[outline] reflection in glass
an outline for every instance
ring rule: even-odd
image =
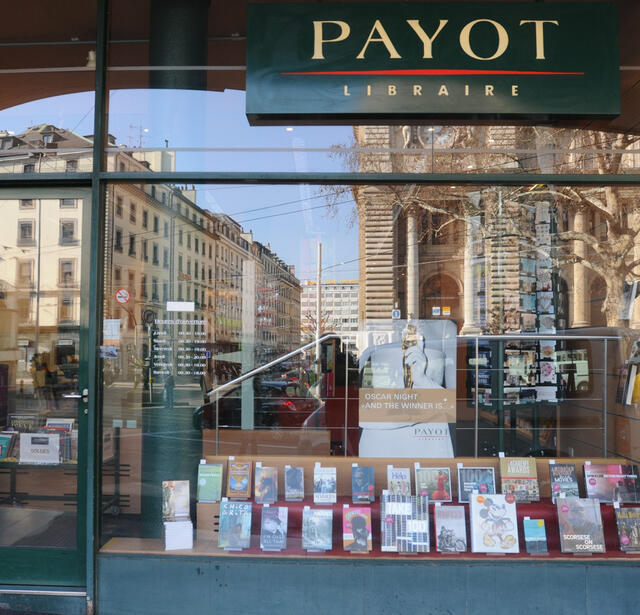
[[[80,248],[83,200],[78,198],[54,198],[23,194],[23,198],[3,198],[0,205],[3,222],[0,237],[0,421],[3,430],[0,434],[0,547],[50,547],[72,549],[76,546],[77,469],[78,451],[77,399],[66,397],[77,392],[80,344]]]

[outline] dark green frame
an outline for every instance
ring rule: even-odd
[[[108,110],[107,97],[107,63],[109,0],[97,0],[97,23],[93,164],[92,173],[0,174],[0,190],[11,187],[38,188],[90,188],[91,204],[86,210],[86,219],[89,229],[83,252],[83,262],[88,268],[87,282],[82,290],[83,319],[81,325],[81,353],[87,359],[79,376],[91,392],[79,454],[85,462],[79,465],[78,485],[85,497],[78,510],[85,513],[77,519],[85,542],[74,552],[39,549],[10,550],[10,567],[5,565],[0,583],[25,586],[51,591],[52,586],[78,586],[80,596],[86,585],[86,596],[89,607],[94,604],[96,593],[96,562],[98,539],[100,532],[100,508],[101,451],[99,430],[101,410],[101,379],[98,349],[100,345],[103,297],[102,283],[106,187],[108,183],[190,183],[194,184],[231,183],[293,184],[302,183],[343,185],[348,184],[422,184],[477,185],[497,184],[504,185],[556,184],[575,185],[640,185],[640,174],[616,175],[538,174],[479,174],[315,173],[221,172],[137,173],[105,172],[104,167]],[[1,550],[3,556],[8,550]]]

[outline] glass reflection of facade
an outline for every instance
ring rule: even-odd
[[[141,595],[148,595],[152,575],[166,584],[198,558],[207,580],[237,564],[247,579],[258,566],[325,559],[332,574],[349,560],[363,566],[441,564],[453,551],[464,566],[503,544],[506,558],[533,561],[522,534],[524,519],[545,519],[547,555],[535,563],[554,571],[567,559],[555,496],[552,466],[574,466],[580,499],[599,500],[607,550],[592,555],[614,579],[613,564],[633,567],[638,554],[617,538],[616,510],[633,511],[640,498],[638,410],[640,402],[640,226],[637,122],[533,126],[420,125],[294,126],[249,127],[244,110],[244,35],[202,2],[186,2],[172,14],[168,2],[126,4],[115,0],[86,15],[43,38],[52,58],[37,55],[21,32],[0,42],[26,52],[0,69],[0,188],[0,555],[11,561],[0,584],[76,589],[103,613],[127,612],[125,597],[138,605],[127,576],[140,565]],[[473,542],[473,481],[481,497],[505,496],[503,457],[519,459],[541,500],[517,503],[518,548],[503,536],[494,549]],[[435,501],[465,507],[464,542],[434,531]],[[158,32],[182,21],[202,26],[168,55]],[[417,538],[391,536],[389,528],[404,513]],[[233,604],[222,584],[200,604]],[[466,481],[459,466],[481,467]],[[325,571],[317,576],[320,588],[331,586]],[[595,478],[593,472],[602,465],[610,475]],[[114,579],[126,588],[118,597]]]

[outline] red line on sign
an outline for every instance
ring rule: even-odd
[[[551,75],[584,75],[584,72],[531,71],[507,70],[487,70],[475,69],[471,70],[461,69],[392,69],[388,70],[354,70],[332,71],[281,72],[282,75],[347,75],[380,76],[447,76],[466,75],[470,76],[477,75],[534,75],[538,76]]]

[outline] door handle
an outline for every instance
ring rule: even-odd
[[[88,398],[89,392],[87,388],[84,388],[82,392],[83,393],[75,393],[63,394],[62,397],[68,399],[81,399],[85,402],[88,402]]]

